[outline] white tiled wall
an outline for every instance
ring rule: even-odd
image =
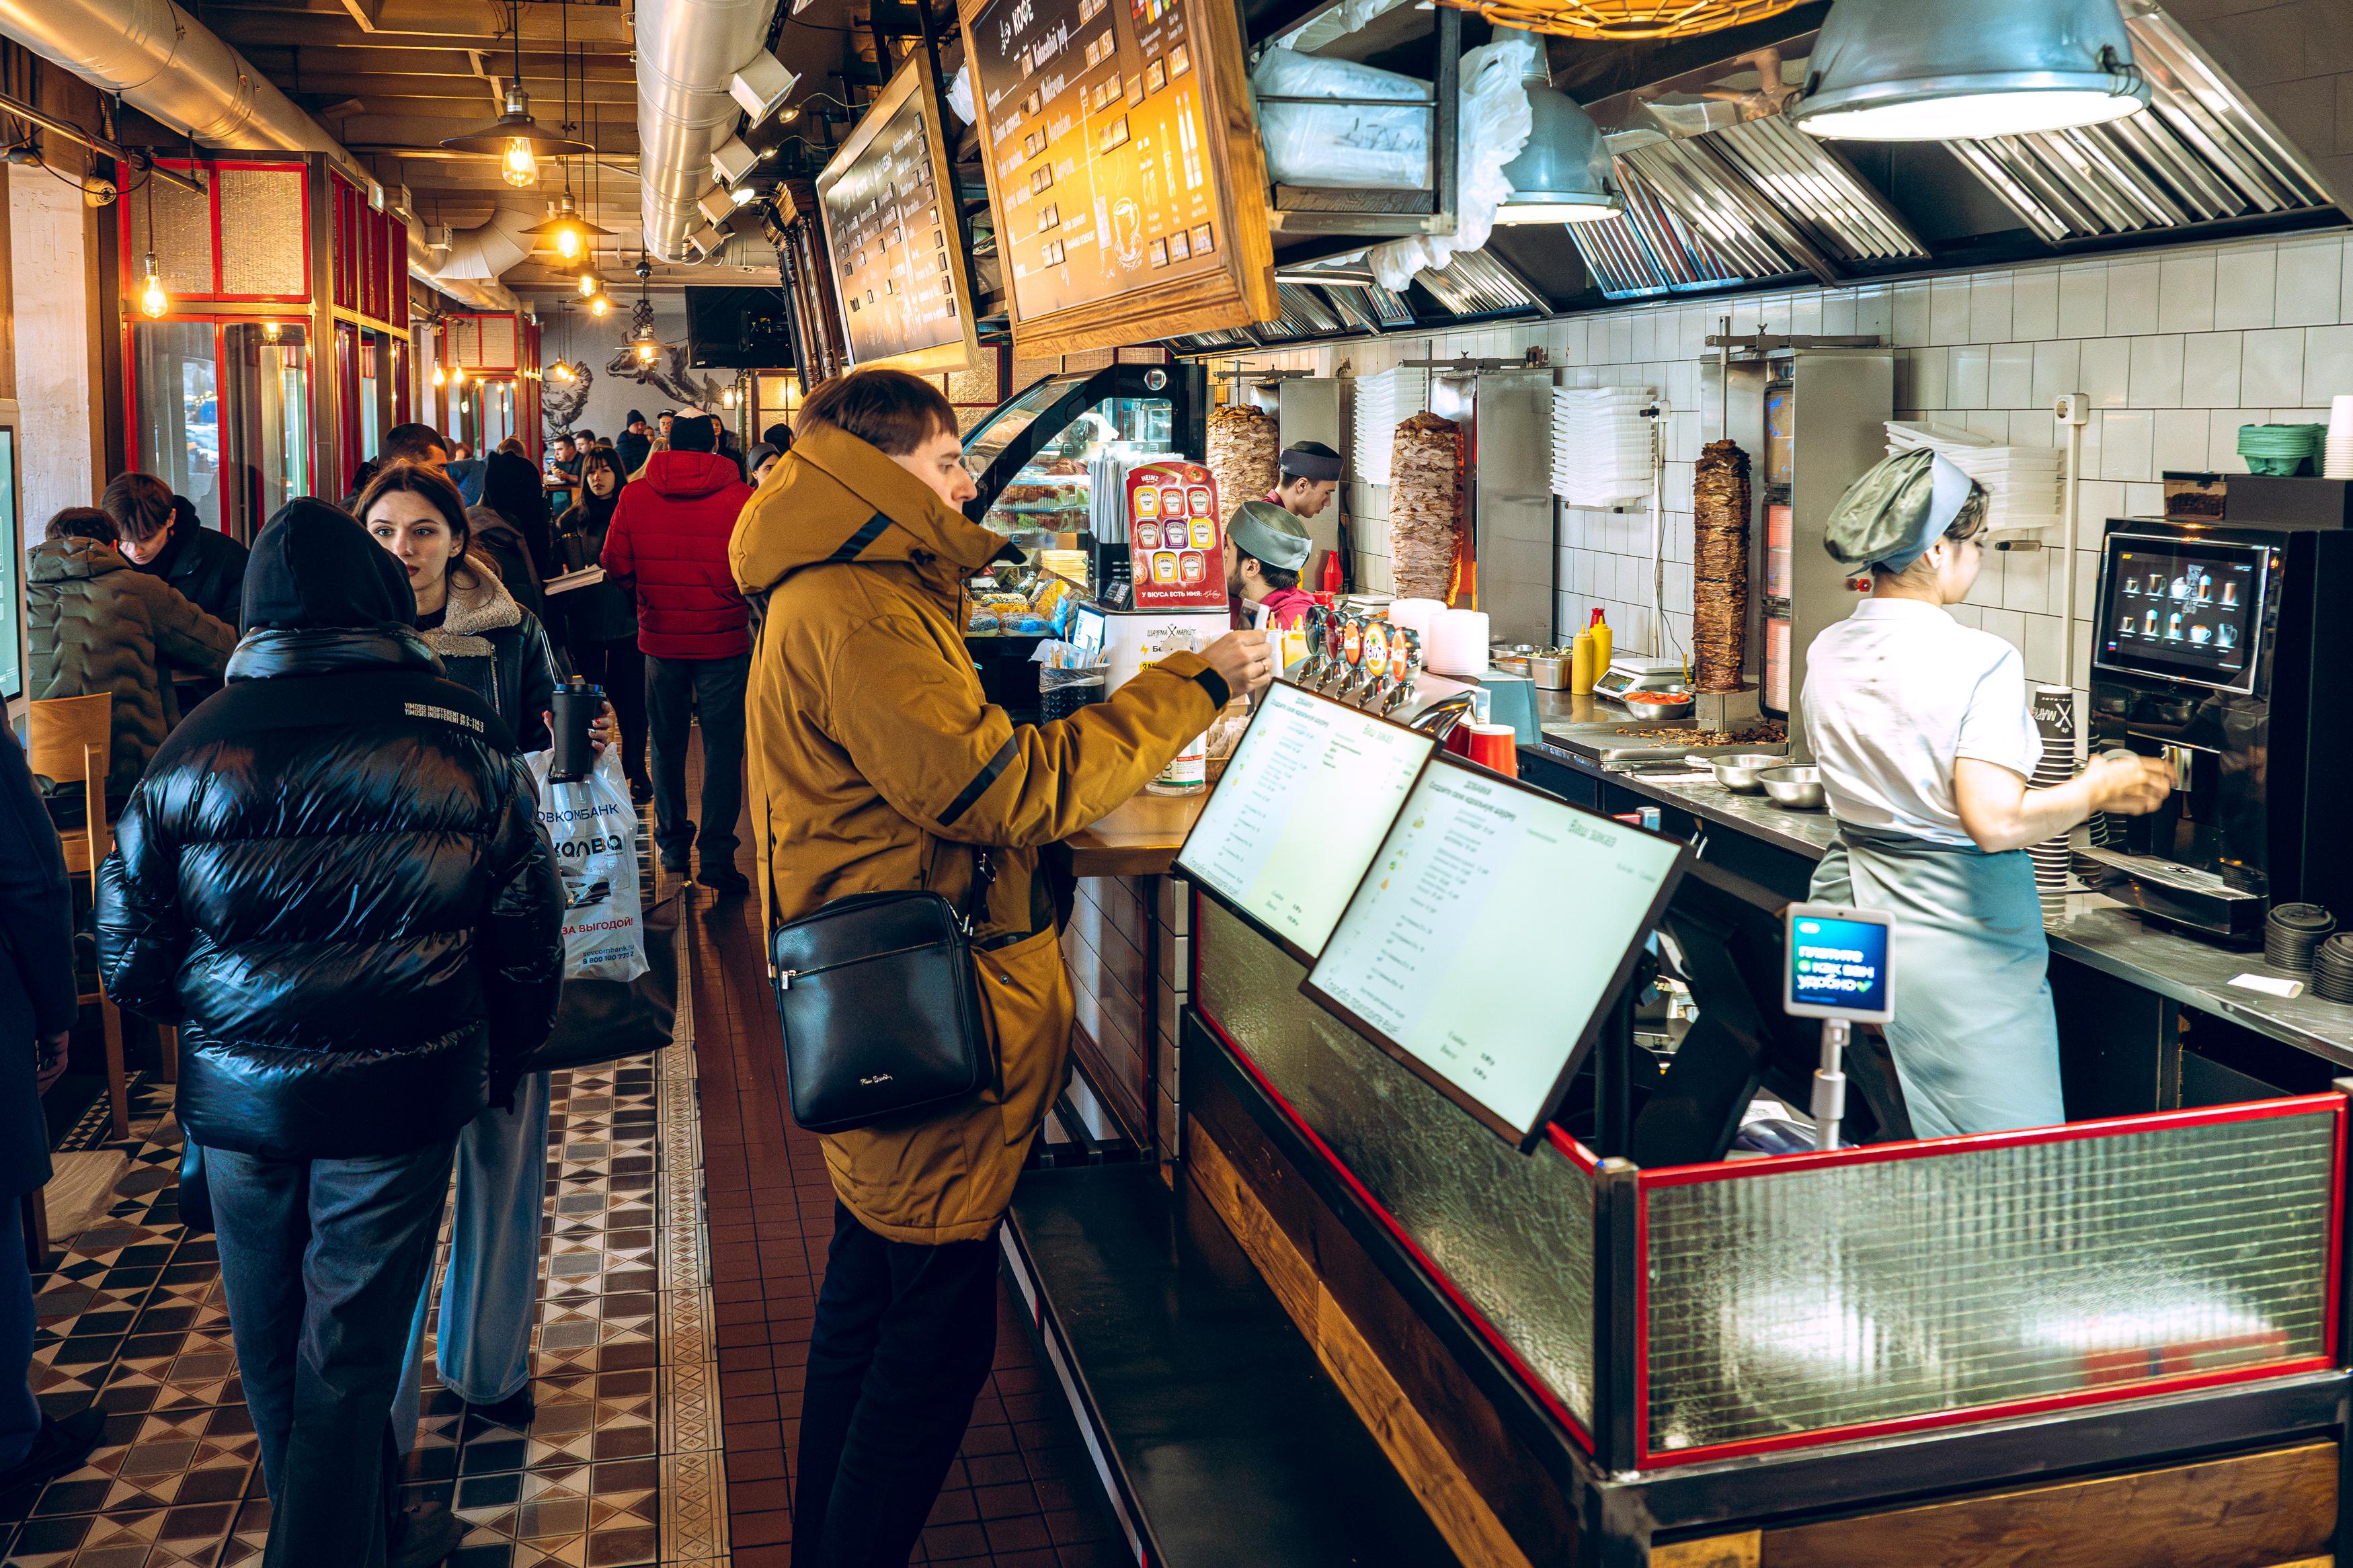
[[[1948,422],[2015,445],[2056,446],[2064,439],[2049,409],[2059,393],[2084,393],[2094,413],[2084,435],[2079,500],[2082,523],[2073,684],[2086,683],[2097,536],[2106,518],[2161,512],[2163,470],[2246,470],[2234,447],[2242,423],[2325,420],[2331,395],[2353,391],[2353,256],[2342,231],[2322,237],[2182,248],[1922,280],[1711,301],[1637,306],[1535,327],[1348,344],[1251,358],[1250,362],[1362,375],[1410,357],[1517,356],[1542,343],[1569,385],[1648,384],[1673,405],[1663,512],[1667,632],[1689,646],[1692,460],[1719,426],[1714,361],[1703,340],[1728,312],[1736,331],[1889,334],[1896,350],[1897,416]],[[1621,650],[1652,649],[1649,511],[1617,513],[1561,509],[1556,584],[1559,627],[1581,625],[1593,605],[1605,608]],[[2063,569],[2055,552],[1989,552],[1975,593],[1956,613],[2020,647],[2032,680],[2058,679],[2064,660]],[[1350,487],[1363,585],[1387,586],[1385,488]]]

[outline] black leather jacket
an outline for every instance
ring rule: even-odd
[[[442,711],[436,703],[386,704],[385,718],[322,715],[297,728],[236,727],[240,684],[327,674],[441,673],[434,655],[408,631],[263,630],[248,635],[230,659],[217,713],[191,716],[192,744],[169,743],[132,795],[102,874],[97,921],[100,969],[119,1005],[182,1029],[177,1116],[199,1144],[287,1158],[353,1158],[404,1152],[453,1135],[490,1101],[549,1032],[562,976],[561,895],[528,770],[499,737],[405,713]]]

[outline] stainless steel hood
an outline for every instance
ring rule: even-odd
[[[1952,142],[1945,144],[2041,237],[2051,244],[2242,217],[2328,207],[2332,203],[2318,176],[2189,35],[2160,9],[2127,17],[2137,63],[2153,89],[2149,110],[2123,120],[2070,132]]]

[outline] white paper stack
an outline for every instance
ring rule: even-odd
[[[2063,454],[2056,448],[2001,445],[1963,428],[1936,423],[1889,421],[1885,426],[1890,455],[1927,447],[1942,454],[1988,489],[1988,530],[1994,534],[2013,534],[2055,528],[2062,521],[2062,486]]]
[[[1354,477],[1358,482],[1386,486],[1391,483],[1392,444],[1397,425],[1429,407],[1430,373],[1426,368],[1399,367],[1356,379],[1353,460]]]
[[[2324,452],[2323,477],[2332,479],[2353,479],[2353,393],[2332,396]]]
[[[1652,480],[1651,447],[1654,421],[1642,417],[1641,411],[1656,401],[1651,387],[1555,388],[1553,392],[1551,484],[1554,493],[1569,505],[1592,508],[1615,507],[1648,495]]]

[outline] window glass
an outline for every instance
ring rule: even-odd
[[[305,329],[282,323],[242,322],[225,327],[225,359],[230,377],[227,457],[232,473],[240,474],[248,516],[242,520],[248,538],[290,500],[311,494],[309,365]]]
[[[220,484],[220,443],[215,348],[217,329],[210,322],[139,321],[132,324],[135,393],[137,406],[136,450],[139,468],[155,475],[192,502],[206,527],[223,526]]]
[[[21,580],[24,562],[14,429],[0,426],[0,700],[12,700],[25,694]]]

